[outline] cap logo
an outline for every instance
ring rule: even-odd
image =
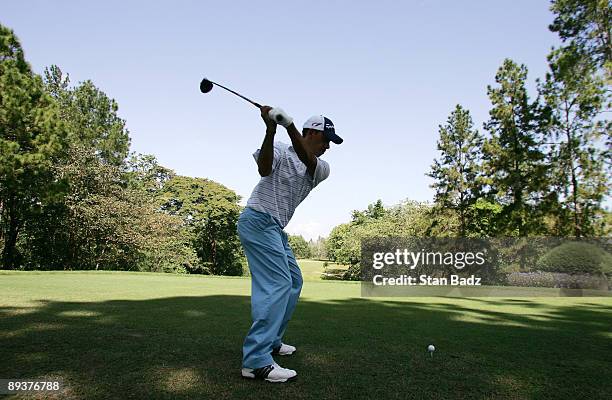
[[[311,124],[314,128],[314,126],[319,126],[322,124],[318,122],[314,122]]]

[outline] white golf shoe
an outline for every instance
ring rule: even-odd
[[[265,380],[269,382],[278,383],[286,382],[293,379],[297,376],[297,372],[294,370],[284,368],[280,366],[276,363],[263,367],[255,369],[246,368],[242,368],[241,374],[243,378],[257,379],[261,379]]]
[[[283,356],[292,354],[297,350],[296,347],[282,343],[281,342],[281,346],[273,349],[272,354],[275,355],[279,355]]]

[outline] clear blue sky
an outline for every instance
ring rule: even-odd
[[[36,73],[53,63],[69,74],[73,83],[89,79],[119,103],[119,115],[126,120],[132,141],[131,151],[156,155],[161,164],[183,175],[210,178],[236,191],[246,200],[259,178],[251,153],[259,147],[265,130],[257,109],[218,89],[205,96],[197,88],[203,75],[226,85],[262,103],[283,107],[301,125],[310,115],[322,113],[332,119],[345,142],[330,149],[324,157],[331,165],[331,177],[314,190],[298,209],[286,231],[301,234],[308,238],[327,234],[334,225],[349,220],[352,209],[362,209],[379,198],[388,206],[406,199],[432,201],[431,179],[425,175],[437,154],[438,129],[458,102],[470,110],[479,129],[487,118],[490,104],[485,91],[505,57],[528,65],[530,94],[535,97],[535,78],[544,76],[547,68],[546,57],[552,45],[559,45],[558,37],[547,29],[553,18],[547,0],[480,1],[329,1],[262,2],[244,1],[15,1],[3,3],[0,23],[15,30]],[[289,142],[284,129],[279,129],[277,140]]]

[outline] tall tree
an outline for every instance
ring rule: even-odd
[[[612,11],[612,5],[609,0],[552,0],[551,9],[555,15],[555,19],[548,29],[558,33],[561,39],[570,47],[591,59],[597,67],[606,69],[608,81],[612,78],[612,35],[611,31]]]
[[[175,176],[174,171],[160,165],[155,156],[148,154],[131,154],[126,164],[126,178],[129,187],[141,189],[154,196],[163,188],[164,184]]]
[[[66,140],[66,130],[59,117],[57,106],[51,97],[45,92],[41,78],[33,73],[25,58],[20,44],[12,30],[0,25],[0,227],[0,238],[3,242],[2,268],[16,268],[20,263],[16,246],[20,232],[28,220],[35,219],[44,204],[62,193],[65,187],[62,182],[52,179],[52,167],[54,160],[64,151]]]
[[[326,238],[320,236],[315,240],[310,240],[308,244],[310,249],[311,255],[314,259],[321,260],[328,260],[327,249],[327,242]]]
[[[240,210],[239,202],[240,198],[236,193],[222,185],[206,179],[175,176],[164,184],[163,188],[159,193],[158,200],[161,210],[173,215],[181,216],[192,228],[193,242],[203,267],[199,272],[218,275],[242,275],[242,256],[240,244],[237,233],[237,222]]]
[[[80,145],[74,145],[68,151],[68,162],[56,165],[54,178],[66,180],[69,184],[66,196],[45,206],[40,217],[28,224],[23,247],[28,251],[25,267],[37,269],[86,269],[166,271],[187,272],[185,266],[193,264],[196,258],[181,218],[160,212],[149,193],[142,189],[142,185],[133,185],[126,187],[122,168],[101,161],[94,150]]]
[[[544,155],[541,149],[543,131],[548,119],[546,109],[541,106],[538,99],[530,103],[526,88],[527,68],[523,65],[518,65],[507,58],[496,74],[496,87],[488,86],[488,94],[492,104],[489,121],[484,125],[492,137],[485,141],[483,148],[484,170],[489,185],[498,202],[503,206],[501,226],[505,226],[503,234],[524,236],[541,231],[543,212],[541,208],[547,185]]]
[[[64,76],[60,68],[54,65],[45,70],[45,86],[48,92],[54,97],[61,107],[61,116],[70,129],[72,141],[76,144],[95,149],[99,158],[105,162],[118,166],[122,165],[128,155],[130,141],[129,132],[125,126],[125,121],[118,116],[118,105],[116,101],[110,98],[89,80],[82,82],[72,89],[69,85],[70,81],[68,75]]]
[[[452,210],[456,212],[459,218],[459,236],[465,236],[467,231],[470,208],[480,196],[482,189],[480,181],[480,166],[483,141],[483,137],[473,126],[473,122],[469,111],[458,105],[448,118],[446,125],[439,125],[439,133],[440,137],[437,143],[437,148],[441,153],[440,159],[435,159],[430,171],[427,175],[435,179],[436,181],[430,186],[436,190],[435,201],[438,210]]]
[[[430,234],[434,236],[442,236],[444,232],[439,231],[429,232],[431,221],[431,205],[427,203],[421,203],[408,200],[397,205],[383,209],[384,213],[378,213],[378,218],[364,218],[354,219],[349,223],[340,224],[333,228],[326,242],[328,256],[330,260],[343,264],[358,264],[361,258],[361,240],[366,238],[381,237],[424,236]],[[369,212],[377,208],[374,203],[368,207]],[[357,212],[365,214],[368,210]],[[353,274],[353,278],[358,275],[358,270],[356,270],[357,275]]]
[[[362,211],[358,210],[354,210],[352,213],[352,223],[358,225],[369,221],[375,219],[379,219],[385,216],[386,211],[382,202],[379,198],[375,203],[369,204],[366,210]]]
[[[602,141],[605,134],[611,130],[610,122],[600,119],[605,107],[606,88],[603,79],[597,75],[596,66],[582,55],[582,51],[571,45],[564,48],[553,50],[548,58],[550,71],[540,89],[547,104],[552,112],[552,119],[547,134],[551,148],[550,155],[552,178],[552,193],[556,194],[560,206],[551,210],[557,217],[557,228],[555,233],[561,235],[572,234],[577,237],[595,234],[595,219],[602,210],[601,203],[610,190],[608,184],[609,180],[605,168],[605,152]]]

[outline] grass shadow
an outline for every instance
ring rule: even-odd
[[[544,311],[532,315],[528,312],[536,302],[496,299],[494,305],[483,299],[443,300],[430,303],[363,299],[359,298],[318,302],[301,300],[287,332],[287,341],[298,346],[298,353],[288,358],[277,358],[279,364],[298,370],[298,380],[285,386],[240,379],[241,343],[250,324],[249,296],[208,296],[90,302],[41,301],[33,308],[0,307],[0,378],[63,377],[67,388],[60,398],[89,399],[207,399],[311,399],[366,399],[543,398],[605,398],[612,390],[609,372],[612,368],[611,307],[593,303],[576,307],[546,305]],[[425,349],[431,342],[438,348],[432,359]],[[505,306],[525,307],[523,313],[504,311]]]

